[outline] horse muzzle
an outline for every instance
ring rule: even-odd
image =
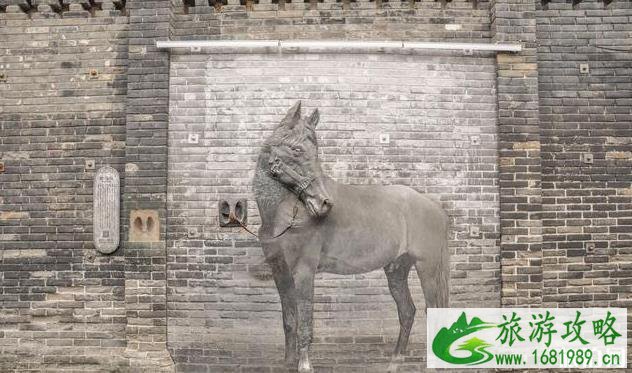
[[[319,218],[325,217],[330,211],[333,206],[333,201],[329,198],[322,198],[318,196],[311,198],[307,197],[305,203],[308,210],[312,216]]]
[[[312,216],[318,218],[323,218],[328,214],[333,206],[333,201],[328,192],[323,177],[317,177],[312,179],[306,185],[298,194],[307,209]]]

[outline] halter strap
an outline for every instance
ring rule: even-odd
[[[292,168],[283,163],[279,158],[275,156],[273,160],[272,164],[270,168],[270,173],[275,176],[283,172],[296,182],[296,184],[291,186],[291,188],[300,198],[305,191],[313,182],[317,178],[313,175],[307,176],[302,176]]]

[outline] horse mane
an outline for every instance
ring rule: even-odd
[[[317,145],[316,133],[314,128],[306,123],[302,118],[301,120],[289,129],[287,126],[281,125],[275,129],[271,135],[265,140],[262,150],[270,151],[271,146],[275,146],[283,144],[290,146],[298,145],[305,141],[306,139]]]

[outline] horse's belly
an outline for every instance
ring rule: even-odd
[[[404,211],[405,205],[400,197],[387,194],[377,193],[369,189],[362,188],[346,195],[347,200],[343,199],[336,204],[323,224],[322,237],[323,246],[319,269],[324,272],[340,274],[355,274],[364,273],[382,268],[406,251],[406,228],[407,224]]]
[[[356,237],[350,235],[346,237],[331,237],[326,243],[318,268],[319,272],[324,272],[338,274],[358,274],[368,272],[382,268],[395,259],[401,254],[401,243],[397,240],[386,237]]]

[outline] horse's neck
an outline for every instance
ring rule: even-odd
[[[291,192],[279,182],[271,177],[266,170],[269,155],[262,153],[259,157],[256,168],[253,183],[254,192],[262,221],[271,220],[280,204]]]

